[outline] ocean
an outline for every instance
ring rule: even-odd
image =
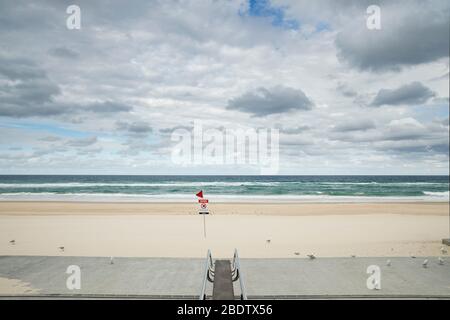
[[[0,201],[140,201],[195,201],[195,193],[202,189],[205,197],[213,201],[307,201],[318,202],[375,201],[449,201],[449,176],[177,176],[173,175],[165,176],[141,176],[71,175],[0,175]]]

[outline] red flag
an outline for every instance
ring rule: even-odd
[[[202,198],[203,198],[203,191],[202,190],[196,194],[197,197]]]

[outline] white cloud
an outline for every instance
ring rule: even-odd
[[[0,93],[10,102],[0,104],[0,127],[1,133],[0,163],[4,173],[41,171],[50,167],[57,172],[108,170],[113,173],[198,173],[198,168],[178,168],[170,162],[170,128],[191,126],[194,119],[201,119],[209,126],[218,128],[227,127],[279,128],[281,133],[281,173],[373,173],[381,162],[390,173],[405,173],[404,164],[410,164],[411,173],[421,173],[421,166],[435,165],[436,173],[448,173],[448,155],[442,151],[448,143],[448,126],[438,124],[448,118],[448,102],[439,99],[448,98],[449,77],[442,77],[448,70],[448,57],[442,56],[442,46],[448,45],[448,40],[437,44],[430,38],[423,45],[434,52],[415,51],[416,37],[409,30],[411,13],[424,8],[426,15],[413,27],[423,36],[428,29],[441,32],[441,18],[429,14],[441,8],[448,11],[448,1],[433,0],[426,4],[397,2],[394,6],[382,0],[383,13],[389,17],[400,12],[401,16],[395,23],[387,22],[379,38],[381,49],[387,43],[398,49],[396,38],[406,42],[411,53],[404,60],[402,53],[391,57],[373,44],[368,45],[364,30],[354,29],[364,16],[366,1],[326,1],[272,0],[272,5],[283,7],[287,18],[299,21],[299,30],[273,26],[269,19],[238,15],[243,1],[141,1],[130,4],[119,1],[81,1],[82,30],[68,31],[64,25],[65,9],[63,2],[43,1],[38,8],[27,1],[3,2],[1,8],[5,18],[0,21],[0,42],[7,45],[0,50],[0,57],[9,57],[14,63],[0,63]],[[420,109],[413,107],[408,99],[398,102],[392,94],[382,108],[368,108],[382,89],[394,90],[416,82],[437,96]],[[247,167],[237,167],[231,173],[256,173]],[[209,173],[228,173],[227,168],[211,167]],[[12,128],[9,124],[13,120],[24,126]],[[255,94],[256,88],[265,88],[266,94]],[[407,152],[418,152],[421,156],[410,157]],[[427,94],[423,89],[418,101]],[[357,31],[353,39],[349,30]],[[376,59],[368,60],[375,53]]]

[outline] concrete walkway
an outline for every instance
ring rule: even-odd
[[[392,266],[386,266],[387,258],[318,258],[313,260],[301,258],[293,259],[241,259],[242,274],[249,298],[326,298],[393,297],[414,298],[419,297],[450,298],[450,258],[446,257],[445,265],[439,265],[436,257],[429,258],[428,268],[423,268],[422,263],[425,258],[390,258]],[[25,285],[30,289],[25,295],[43,297],[47,296],[111,298],[118,297],[145,298],[180,298],[197,299],[201,291],[204,259],[154,258],[114,258],[114,263],[110,265],[110,258],[100,257],[55,257],[33,256],[0,256],[0,280],[14,279]],[[69,265],[78,265],[81,270],[81,290],[69,290],[66,286],[68,275],[66,271]],[[366,272],[369,265],[379,265],[381,272],[381,290],[369,290],[366,285],[366,281],[369,276]],[[234,292],[236,296],[240,295],[239,283],[234,282]],[[5,288],[0,288],[4,296],[21,296],[25,293],[5,294]],[[212,284],[208,284],[207,296],[212,295]]]
[[[106,296],[116,295],[127,296],[145,296],[183,298],[197,298],[200,293],[202,281],[203,259],[151,258],[114,258],[112,265],[109,258],[101,257],[51,257],[29,256],[0,256],[0,278],[18,279],[24,282],[37,291],[29,294],[36,295],[83,295]],[[78,265],[81,270],[81,290],[69,290],[66,286],[67,279],[70,275],[65,273],[69,265]]]
[[[426,258],[397,257],[393,258],[318,258],[313,260],[305,259],[245,259],[241,260],[241,265],[245,279],[247,294],[249,298],[324,298],[361,297],[450,297],[450,260],[448,256],[444,265],[439,265],[437,257],[430,257],[427,268],[422,267],[422,263]],[[366,274],[367,268],[372,265],[380,266],[381,276],[381,290],[371,290],[367,288],[366,282],[370,274]],[[387,259],[391,260],[391,266],[386,265]],[[235,283],[235,293],[240,292]]]

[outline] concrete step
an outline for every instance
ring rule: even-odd
[[[214,273],[213,294],[213,300],[234,300],[234,294],[232,278],[231,271],[231,262],[228,260],[216,260],[215,265]]]

